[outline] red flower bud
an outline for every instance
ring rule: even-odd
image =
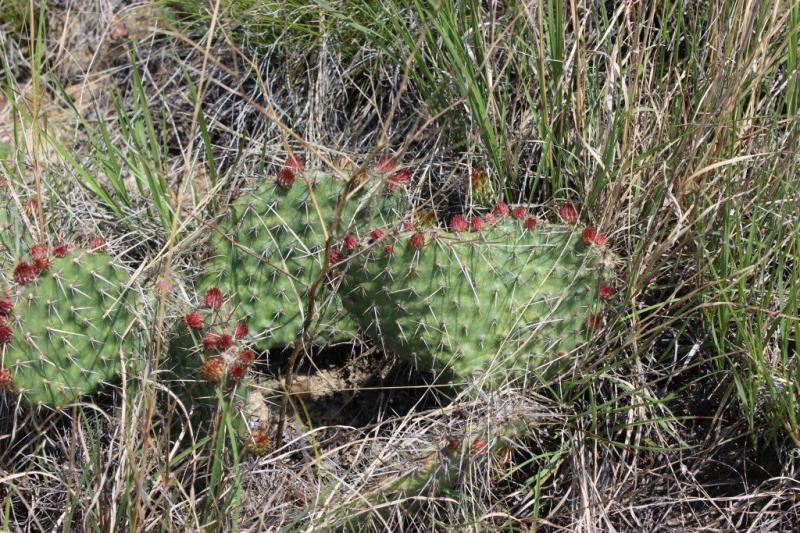
[[[224,298],[222,293],[220,289],[216,287],[210,287],[206,292],[204,296],[204,306],[211,308],[217,308],[221,307]]]
[[[189,313],[184,316],[184,321],[187,326],[192,329],[199,329],[203,327],[203,322],[202,317],[200,313],[196,311]]]
[[[573,202],[569,201],[560,207],[559,212],[560,218],[566,223],[571,224],[576,222],[578,217],[578,212]]]

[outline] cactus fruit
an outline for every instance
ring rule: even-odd
[[[20,261],[14,269],[10,286],[0,305],[3,311],[0,320],[1,364],[10,374],[10,385],[30,405],[44,404],[57,408],[76,400],[82,395],[93,391],[97,385],[113,378],[121,370],[121,359],[133,359],[137,343],[135,332],[131,330],[135,320],[132,309],[137,306],[136,293],[127,286],[130,276],[124,268],[118,265],[105,253],[80,250],[68,252],[62,246],[50,251],[42,245],[34,245],[28,259]]]
[[[567,200],[559,209],[559,215],[563,222],[567,224],[573,224],[577,222],[578,216],[578,212],[576,207],[573,202]]]
[[[581,241],[581,232],[573,226],[553,224],[530,227],[506,218],[477,233],[429,232],[427,244],[424,233],[399,232],[393,254],[386,254],[381,246],[351,254],[351,264],[344,274],[340,293],[345,307],[384,348],[434,371],[450,370],[459,378],[482,376],[498,379],[521,374],[527,370],[543,370],[591,337],[591,327],[598,324],[601,305],[598,290],[606,276],[604,247]],[[498,213],[508,212],[507,208],[494,209]],[[408,238],[408,245],[399,244]]]
[[[285,176],[261,184],[255,191],[242,195],[233,202],[230,215],[222,219],[212,239],[213,252],[198,286],[204,291],[212,287],[217,288],[229,298],[234,320],[246,322],[261,349],[291,345],[301,332],[307,307],[307,289],[322,270],[325,235],[320,219],[324,220],[328,232],[332,223],[342,183],[326,174],[307,172],[305,176],[313,188],[313,198],[305,179],[298,179],[290,184]],[[338,331],[354,332],[354,325],[341,310],[338,300],[333,300],[321,322],[328,330],[320,333],[322,339],[336,337]],[[349,233],[336,245],[354,249],[359,244],[358,236]],[[344,232],[352,220],[354,209],[352,200],[343,215],[341,228]],[[283,168],[287,174],[299,175],[298,170],[287,163]],[[220,295],[214,295],[213,302],[205,302],[210,307],[219,304]],[[330,262],[335,262],[338,249],[332,249]],[[317,303],[324,303],[326,295],[318,293]]]

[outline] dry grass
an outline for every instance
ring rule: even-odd
[[[102,232],[149,296],[141,320],[154,325],[135,388],[112,383],[95,397],[62,413],[27,412],[9,394],[0,397],[0,528],[11,530],[313,530],[339,527],[363,530],[790,531],[800,522],[798,502],[798,256],[800,252],[797,41],[800,30],[798,2],[437,2],[418,10],[343,1],[316,5],[315,17],[339,24],[277,26],[285,35],[262,43],[225,9],[214,14],[214,2],[180,1],[209,8],[193,31],[158,16],[163,2],[72,1],[48,8],[39,37],[28,24],[0,24],[5,70],[0,105],[0,152],[0,175],[9,180],[3,266],[43,230],[75,241]],[[512,384],[492,392],[425,385],[428,377],[365,344],[302,350],[282,446],[261,457],[237,458],[224,447],[207,445],[181,404],[170,404],[161,368],[170,327],[196,300],[193,287],[209,227],[235,189],[274,171],[290,150],[305,154],[310,166],[326,168],[342,157],[363,165],[378,152],[397,156],[414,172],[414,206],[436,204],[438,218],[470,207],[462,185],[474,168],[484,169],[507,198],[545,211],[567,196],[581,203],[583,217],[606,232],[619,259],[619,299],[596,343],[579,352],[573,370],[552,383]],[[386,497],[382,488],[480,435],[490,441],[492,453],[458,460],[452,489]],[[268,353],[259,389],[274,420],[280,408],[289,353]],[[169,297],[156,296],[151,283],[166,278],[174,285]],[[142,168],[149,168],[164,186],[138,186]],[[126,129],[126,122],[142,124],[144,144]],[[526,430],[504,433],[510,422],[526,422]],[[368,19],[375,36],[356,25]],[[0,0],[0,14],[15,3]],[[41,209],[23,207],[37,197]]]

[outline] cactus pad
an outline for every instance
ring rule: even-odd
[[[134,321],[131,309],[135,306],[135,293],[127,288],[130,277],[127,271],[116,264],[106,253],[77,250],[69,252],[61,246],[52,251],[38,245],[31,250],[31,257],[18,263],[5,277],[9,287],[4,293],[0,326],[4,334],[0,342],[0,366],[8,370],[11,377],[9,385],[30,405],[44,404],[57,408],[76,400],[82,395],[93,391],[98,384],[110,380],[120,371],[122,358],[133,359],[136,339],[132,328]]]
[[[288,180],[288,176],[265,182],[255,190],[241,196],[233,202],[230,214],[221,220],[212,238],[212,253],[199,284],[201,292],[217,286],[226,298],[236,321],[246,322],[259,348],[267,349],[291,345],[301,332],[307,307],[307,290],[322,269],[325,243],[322,220],[328,229],[332,223],[342,183],[326,174],[309,172],[306,176],[313,188],[313,198],[304,179]],[[321,321],[326,331],[319,332],[326,339],[335,338],[343,331],[353,332],[354,326],[341,309],[338,299],[328,302],[334,296],[320,289],[317,294],[318,309],[327,309]],[[341,229],[346,229],[352,220],[354,210],[352,204],[343,214]],[[357,235],[349,235],[347,243],[357,239]]]
[[[601,321],[599,288],[606,276],[603,246],[582,241],[580,230],[573,226],[554,224],[536,225],[526,224],[527,217],[503,218],[490,225],[481,225],[482,230],[460,233],[402,231],[385,240],[392,246],[375,246],[352,254],[340,290],[344,306],[385,349],[434,371],[451,370],[456,378],[483,377],[496,382],[531,371],[542,372],[590,337],[593,329]]]

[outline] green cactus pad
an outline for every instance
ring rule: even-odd
[[[605,275],[603,247],[582,243],[581,231],[571,226],[551,224],[525,230],[522,222],[509,219],[478,232],[458,233],[429,231],[425,233],[425,245],[418,249],[410,245],[411,232],[399,233],[385,243],[353,254],[345,273],[340,292],[344,306],[384,348],[423,368],[438,371],[450,370],[459,379],[482,378],[495,383],[530,371],[545,373],[558,365],[551,365],[591,337],[591,325],[596,324],[601,305],[598,289]],[[389,243],[394,244],[391,253],[384,248]]]
[[[274,180],[267,180],[255,190],[241,196],[232,203],[230,214],[222,219],[212,238],[212,256],[198,285],[199,294],[216,285],[231,301],[235,320],[247,323],[258,347],[264,349],[291,345],[301,332],[307,307],[307,289],[322,270],[325,241],[321,219],[329,231],[343,182],[323,173],[307,172],[306,177],[313,186],[313,198],[304,179],[299,178],[288,188],[279,187]],[[325,342],[332,339],[352,337],[356,327],[342,310],[338,299],[321,285],[317,295],[318,311],[324,308],[318,340]],[[348,228],[353,219],[354,205],[350,201],[342,219],[341,229]]]
[[[13,303],[13,308],[3,320],[3,326],[11,329],[11,339],[0,346],[0,364],[11,372],[13,390],[19,393],[26,403],[33,406],[44,405],[59,408],[94,390],[98,384],[109,381],[120,372],[122,359],[132,360],[135,356],[136,338],[132,310],[137,305],[134,292],[126,287],[131,275],[104,253],[75,250],[62,257],[50,257],[49,268],[23,284],[10,273],[6,273],[7,292],[5,297]]]

